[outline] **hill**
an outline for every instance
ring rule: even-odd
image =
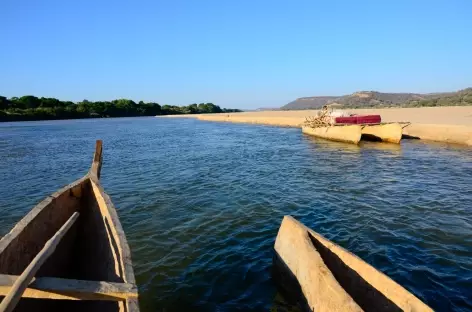
[[[337,97],[332,96],[312,97],[306,97],[300,98],[287,104],[280,109],[285,110],[317,109],[327,104],[337,103],[347,108],[354,108],[411,107],[434,106],[445,106],[472,105],[472,88],[456,91],[458,92],[434,93],[425,94],[413,93],[385,93],[374,91],[361,91],[348,95]]]
[[[313,97],[305,97],[299,98],[281,107],[282,110],[294,110],[307,109],[320,108],[327,103],[336,99],[340,97],[337,96],[317,96]]]

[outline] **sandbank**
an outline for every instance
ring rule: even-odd
[[[357,114],[380,114],[383,122],[411,122],[411,124],[405,127],[403,133],[407,137],[440,142],[463,144],[472,146],[472,106],[455,106],[452,107],[399,108],[371,109],[350,109],[349,112]],[[213,114],[181,115],[165,116],[166,117],[187,117],[196,118],[201,120],[227,122],[259,124],[288,127],[301,127],[304,121],[306,116],[312,116],[316,114],[317,110],[297,110],[293,111],[267,111]]]

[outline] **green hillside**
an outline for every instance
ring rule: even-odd
[[[315,97],[304,97],[291,102],[280,108],[283,110],[318,109],[327,104],[337,103],[347,108],[375,108],[398,107],[416,107],[439,106],[459,106],[472,105],[472,87],[455,92],[422,94],[414,93],[385,93],[374,91],[362,91],[351,94],[338,97],[329,96]]]

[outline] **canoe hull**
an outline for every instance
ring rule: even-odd
[[[104,191],[98,179],[101,165],[101,159],[89,174],[49,196],[36,206],[6,235],[0,241],[0,296],[5,296],[12,286],[12,282],[18,278],[45,244],[66,221],[76,212],[80,215],[77,220],[60,241],[55,250],[42,265],[35,275],[36,280],[32,282],[24,292],[14,311],[84,311],[140,311],[137,302],[137,289],[128,245],[114,206],[109,197]]]
[[[284,281],[278,285],[285,293],[299,302],[305,311],[395,311],[399,310],[410,311],[434,311],[408,291],[388,277],[348,251],[328,240],[291,217],[285,215],[279,230],[274,247],[274,273],[276,281]]]
[[[325,139],[335,141],[350,143],[354,144],[358,144],[361,139],[362,133],[362,127],[359,125],[346,125],[344,126],[320,127],[317,128],[307,127],[306,126],[302,127],[302,132],[306,134]]]
[[[399,144],[402,138],[403,128],[401,124],[397,123],[391,123],[387,124],[357,125],[339,125],[335,126],[315,128],[303,126],[301,131],[306,134],[329,140],[357,144],[362,140],[371,141],[378,141]]]
[[[368,125],[363,125],[361,131],[362,135],[362,139],[368,139],[372,140],[398,144],[400,143],[402,137],[403,127],[398,123],[388,123],[390,124]]]

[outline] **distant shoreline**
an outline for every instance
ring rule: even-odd
[[[44,121],[54,121],[75,120],[90,120],[111,119],[132,118],[149,118],[156,117],[156,115],[139,115],[141,116],[114,116],[92,117],[90,116],[86,117],[66,118],[44,119],[39,119],[17,120],[4,120],[0,119],[0,124],[3,123],[14,123],[23,122]],[[170,116],[174,117],[183,116],[183,115],[187,116],[187,114],[174,114],[170,115],[157,115],[158,116],[163,117]],[[195,114],[193,115],[197,115],[199,114]]]
[[[72,118],[52,119],[46,119],[26,120],[18,120],[10,121],[0,120],[0,125],[6,123],[11,123],[32,122],[41,122],[62,121],[83,120],[91,120],[112,119],[133,118],[151,118],[156,116],[123,116],[121,117],[92,117],[76,118]]]
[[[241,110],[221,108],[213,103],[196,103],[185,106],[162,105],[152,102],[146,103],[142,101],[138,103],[128,99],[120,99],[109,101],[98,101],[94,102],[86,100],[76,103],[69,101],[62,101],[55,98],[41,98],[31,95],[24,95],[26,96],[7,98],[0,95],[0,122],[27,121],[52,120],[95,118],[122,117],[139,117],[161,115],[188,114],[217,113],[236,112]]]
[[[472,147],[472,106],[453,106],[449,107],[396,108],[370,109],[346,109],[357,114],[380,114],[383,122],[411,122],[411,124],[404,129],[404,135],[418,138],[424,140],[467,145]],[[195,118],[200,120],[226,122],[257,124],[300,128],[306,117],[316,114],[317,110],[294,110],[292,111],[268,111],[214,114],[186,115],[181,115],[163,116],[169,118]]]

